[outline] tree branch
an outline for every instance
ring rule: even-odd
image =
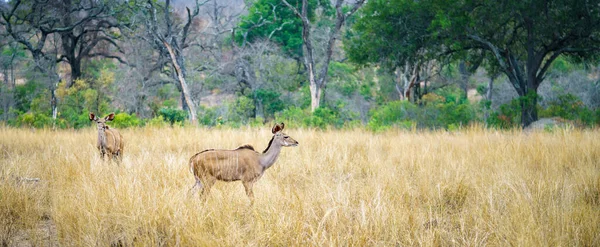
[[[91,57],[101,57],[115,59],[119,61],[120,63],[133,67],[137,67],[134,65],[130,64],[126,61],[122,59],[122,58],[118,56],[105,53],[91,53],[86,56]]]

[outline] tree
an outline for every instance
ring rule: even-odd
[[[359,32],[359,37],[351,40],[359,41],[354,47],[350,46],[350,57],[358,61],[375,61],[391,63],[400,66],[410,59],[444,58],[449,60],[462,59],[469,57],[483,57],[505,74],[520,97],[521,123],[524,128],[537,119],[537,90],[552,62],[561,55],[579,59],[593,59],[600,53],[600,15],[598,7],[599,0],[589,1],[580,0],[572,1],[541,1],[537,0],[517,1],[494,1],[472,0],[453,2],[438,0],[415,1],[407,0],[388,1],[376,0],[370,1],[364,12],[371,15],[362,19],[355,27]],[[384,57],[389,54],[389,58]]]
[[[286,53],[297,59],[302,56],[302,20],[298,18],[294,12],[279,0],[260,0],[255,2],[249,7],[247,15],[242,16],[238,26],[235,31],[235,39],[242,48],[248,42],[254,42],[263,39],[268,40],[280,45]],[[316,0],[309,0],[307,10],[307,18],[312,21],[314,20],[316,8],[323,8],[327,13],[331,8],[328,1],[319,2]],[[289,2],[295,5],[300,1],[296,0]]]
[[[7,26],[7,32],[18,42],[24,45],[32,54],[34,60],[39,61],[44,54],[44,47],[48,36],[56,34],[61,38],[56,45],[61,47],[55,51],[59,56],[56,62],[65,62],[70,66],[71,77],[69,84],[82,76],[81,66],[83,59],[101,56],[115,59],[124,62],[122,58],[102,49],[96,49],[102,44],[119,48],[116,42],[117,38],[114,29],[124,24],[117,17],[124,15],[125,8],[121,8],[117,1],[73,1],[69,0],[53,1],[26,1],[18,0],[10,3],[10,7],[2,10],[3,20],[1,24]],[[38,37],[29,38],[32,34]]]
[[[539,99],[537,91],[553,61],[561,55],[577,59],[594,59],[600,54],[600,12],[598,0],[588,1],[581,0],[569,1],[540,1],[536,0],[518,1],[489,1],[473,0],[454,3],[443,1],[431,0],[435,5],[436,18],[431,27],[444,46],[444,53],[449,54],[466,51],[470,52],[483,50],[491,54],[492,61],[508,79],[520,97],[521,117],[521,126],[525,127],[538,119],[536,106]]]
[[[312,26],[309,19],[308,10],[308,0],[303,0],[300,11],[285,0],[282,0],[284,4],[294,12],[302,21],[302,38],[304,50],[303,56],[308,78],[311,97],[311,111],[313,112],[319,107],[321,99],[322,91],[326,84],[329,65],[337,36],[342,26],[350,16],[356,12],[364,3],[364,0],[357,0],[352,6],[349,11],[345,12],[342,9],[343,0],[337,0],[335,5],[336,17],[334,27],[330,30],[324,57],[321,63],[321,69],[317,72],[315,56],[315,52],[311,38]]]
[[[56,57],[56,51],[47,51],[45,48],[47,38],[57,31],[51,25],[31,14],[32,11],[40,11],[39,16],[53,15],[49,9],[44,8],[43,4],[36,1],[30,2],[15,1],[8,4],[0,6],[0,13],[3,17],[0,21],[0,25],[4,26],[6,34],[30,52],[33,59],[35,70],[44,74],[50,78],[47,83],[51,94],[51,104],[53,119],[56,119],[57,113],[57,105],[56,90],[59,78],[55,68],[56,62],[54,57]]]
[[[118,43],[120,26],[128,25],[127,17],[129,8],[124,7],[120,2],[114,1],[83,1],[62,0],[60,1],[48,1],[50,4],[45,8],[49,8],[57,14],[56,18],[45,21],[57,22],[58,27],[54,30],[60,35],[61,47],[59,62],[66,62],[70,67],[71,75],[67,85],[71,85],[74,80],[81,78],[83,74],[82,65],[85,59],[99,57],[115,59],[120,62],[126,64],[126,61],[118,55],[124,53],[121,49]],[[111,47],[118,52],[111,51]]]
[[[401,99],[409,99],[415,102],[419,95],[419,87],[423,70],[428,68],[429,61],[435,60],[435,56],[428,56],[436,46],[429,27],[436,14],[431,12],[429,6],[421,1],[405,0],[388,1],[380,0],[374,0],[369,2],[361,10],[344,40],[344,48],[350,60],[361,65],[376,64],[396,74],[396,89]]]
[[[188,85],[186,81],[187,73],[184,54],[183,50],[188,47],[189,36],[194,18],[198,16],[200,6],[206,2],[201,4],[196,0],[193,11],[186,7],[187,19],[185,23],[177,23],[171,14],[170,0],[166,0],[164,5],[152,0],[148,0],[146,10],[146,24],[150,37],[149,41],[159,52],[161,56],[167,55],[174,70],[173,74],[178,82],[177,86],[180,89],[183,109],[188,111],[190,121],[195,124],[197,120],[195,105],[191,97]],[[162,13],[164,16],[160,20],[157,13]]]
[[[82,76],[81,64],[83,59],[98,56],[113,58],[123,62],[121,58],[105,50],[97,49],[102,43],[119,48],[112,30],[121,24],[115,19],[121,12],[116,1],[73,1],[69,0],[55,1],[42,1],[16,0],[0,7],[1,18],[0,23],[5,29],[9,36],[30,52],[37,71],[48,76],[48,85],[51,95],[51,104],[53,120],[57,118],[57,100],[55,92],[60,78],[56,71],[56,63],[67,62],[71,69],[71,78],[67,84],[71,85],[73,81]],[[54,47],[48,47],[47,44],[54,45]]]

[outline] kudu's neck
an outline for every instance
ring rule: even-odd
[[[97,145],[101,148],[107,147],[106,146],[106,138],[105,129],[103,128],[98,128],[98,141]]]
[[[260,164],[264,169],[265,170],[269,168],[274,164],[278,157],[280,153],[282,147],[280,144],[276,142],[272,139],[268,147],[263,153],[259,155],[259,160]]]

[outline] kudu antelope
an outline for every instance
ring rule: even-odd
[[[123,139],[121,135],[117,130],[106,125],[106,121],[112,121],[116,114],[112,113],[103,118],[99,118],[92,113],[89,113],[89,117],[90,121],[94,121],[96,123],[98,131],[97,148],[99,149],[101,158],[104,160],[105,153],[108,156],[109,160],[115,159],[119,162],[122,161],[122,157],[124,148],[124,143]]]
[[[284,129],[284,123],[274,125],[272,129],[273,136],[265,150],[261,153],[255,151],[253,147],[249,145],[241,146],[234,150],[211,149],[205,150],[192,156],[189,163],[191,171],[195,178],[195,183],[191,190],[194,195],[196,187],[202,189],[201,197],[206,197],[211,188],[217,180],[229,182],[241,180],[247,194],[252,204],[254,200],[253,191],[253,184],[262,177],[265,171],[275,163],[283,147],[297,146],[298,142],[281,131]]]

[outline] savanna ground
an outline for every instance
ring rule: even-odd
[[[562,130],[526,134],[519,131],[502,132],[473,128],[455,132],[396,132],[374,133],[360,130],[328,131],[294,129],[291,122],[285,132],[300,142],[298,147],[284,148],[278,160],[254,186],[256,201],[251,207],[240,182],[217,182],[206,202],[187,194],[194,181],[188,169],[188,158],[206,148],[234,148],[243,144],[251,144],[261,152],[271,137],[269,128],[255,129],[149,128],[121,130],[126,141],[124,161],[121,165],[101,162],[95,147],[96,135],[94,128],[73,131],[31,130],[0,127],[0,245],[17,246],[290,246],[358,245],[363,246],[466,245],[519,246],[600,246],[600,130]]]

